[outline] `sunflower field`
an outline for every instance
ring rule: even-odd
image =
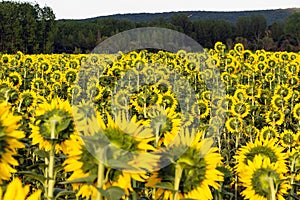
[[[0,53],[0,200],[73,199],[131,199],[135,200],[160,199],[178,200],[183,199],[251,199],[255,200],[300,199],[300,53],[290,52],[269,52],[262,50],[253,52],[245,49],[240,43],[230,50],[222,42],[217,42],[213,49],[206,49],[202,52],[188,52],[181,50],[175,53],[162,51],[154,52],[142,50],[125,53],[99,55],[95,54],[53,54],[25,55],[21,52],[11,55]]]

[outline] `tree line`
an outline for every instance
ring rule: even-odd
[[[167,28],[181,32],[191,37],[204,47],[208,48],[212,48],[216,41],[220,41],[226,44],[229,48],[233,47],[235,43],[243,43],[246,48],[251,50],[262,49],[274,51],[300,51],[300,13],[296,12],[290,15],[284,22],[278,21],[268,25],[266,19],[263,14],[239,17],[234,24],[224,20],[198,20],[192,21],[188,15],[182,13],[172,15],[169,19],[159,18],[145,22],[136,22],[122,19],[106,18],[97,18],[89,20],[55,20],[55,15],[52,9],[46,6],[42,8],[37,4],[1,1],[0,4],[0,52],[9,53],[13,53],[19,50],[25,53],[31,54],[36,53],[88,53],[101,42],[113,35],[130,29],[144,27],[160,27]]]

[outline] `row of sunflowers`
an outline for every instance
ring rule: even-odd
[[[233,50],[228,50],[224,44],[218,41],[213,49],[204,49],[203,52],[192,53],[181,50],[175,53],[161,51],[155,52],[144,50],[114,54],[77,54],[25,55],[18,51],[15,55],[0,54],[0,190],[0,199],[8,200],[37,199],[173,199],[265,199],[269,200],[282,199],[300,199],[300,99],[299,88],[300,53],[287,52],[269,52],[262,50],[254,52],[244,49],[243,44],[236,44]]]

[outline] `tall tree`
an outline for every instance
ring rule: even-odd
[[[286,19],[284,27],[284,32],[286,35],[290,35],[296,38],[298,42],[299,40],[300,42],[300,13],[298,12],[291,14],[287,19]]]

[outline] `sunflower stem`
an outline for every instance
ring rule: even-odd
[[[19,103],[18,109],[18,113],[22,112],[21,111],[21,107],[23,102],[23,98],[22,98]]]
[[[178,195],[179,190],[180,182],[183,170],[182,166],[178,163],[177,162],[175,169],[175,179],[174,186],[175,194],[173,200],[178,200],[179,198],[178,199],[179,193]]]
[[[99,160],[98,169],[97,186],[98,188],[102,188],[103,183],[104,179],[104,171],[105,169],[104,164],[100,161]],[[103,197],[100,191],[98,191],[97,195],[96,200],[103,200]]]
[[[54,183],[55,185],[54,174],[54,168],[55,150],[55,143],[54,141],[56,137],[55,136],[55,126],[57,121],[56,120],[52,120],[50,121],[51,131],[51,138],[52,142],[51,143],[51,149],[49,153],[49,158],[48,175],[49,180],[48,183],[48,199],[51,200],[53,199]]]
[[[271,178],[269,178],[269,182],[270,192],[268,200],[276,200],[276,191],[274,185],[273,179]]]

